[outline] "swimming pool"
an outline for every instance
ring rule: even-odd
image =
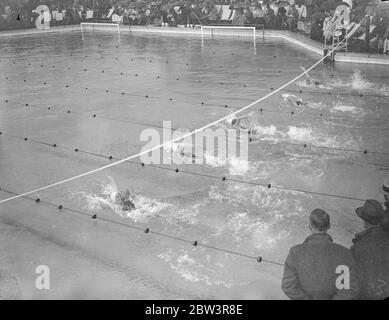
[[[389,84],[386,67],[336,63],[334,67],[322,65],[310,73],[323,84],[313,89],[300,81],[251,109],[250,120],[255,132],[249,147],[249,170],[242,173],[239,162],[229,161],[223,164],[186,165],[179,168],[199,175],[173,171],[177,166],[162,165],[169,170],[127,163],[33,195],[49,202],[186,239],[283,263],[290,247],[300,242],[308,235],[307,216],[316,206],[328,210],[332,220],[331,234],[337,242],[349,247],[353,234],[362,227],[353,210],[362,203],[352,200],[256,186],[252,184],[204,177],[209,175],[282,186],[288,189],[310,191],[359,198],[377,198],[382,179],[389,166],[387,131]],[[195,129],[244,106],[283,84],[320,58],[279,40],[259,41],[255,49],[250,41],[218,40],[202,42],[196,37],[133,34],[121,37],[121,42],[111,34],[90,34],[83,41],[79,32],[1,40],[0,46],[0,129],[0,187],[17,192],[27,191],[107,164],[110,160],[93,154],[123,157],[138,153],[144,144],[139,138],[142,131],[151,125],[158,129],[163,120],[171,121],[174,128]],[[182,298],[254,299],[284,298],[280,288],[283,267],[147,234],[22,199],[18,199],[0,205],[0,268],[13,275],[20,287],[19,297],[36,299],[55,298],[177,299]],[[107,197],[112,191],[133,186],[139,196],[138,209],[125,215]],[[43,292],[35,288],[35,268],[39,265],[50,266],[51,289]],[[289,93],[303,98],[307,105],[293,107],[285,101]],[[1,200],[10,194],[0,193]],[[76,148],[90,153],[74,152]]]

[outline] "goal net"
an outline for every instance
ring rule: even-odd
[[[230,38],[243,39],[253,41],[255,46],[256,38],[256,27],[230,26],[201,26],[201,36],[203,41],[206,39]]]
[[[84,22],[80,24],[82,36],[83,41],[85,38],[85,33],[90,32],[112,32],[117,34],[120,41],[120,25],[116,23],[88,23]]]

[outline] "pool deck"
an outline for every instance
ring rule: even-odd
[[[264,39],[275,38],[282,39],[302,48],[318,55],[323,56],[324,49],[324,45],[318,42],[312,40],[302,35],[280,30],[265,30]],[[120,29],[124,32],[128,31],[139,33],[147,33],[173,35],[200,36],[201,34],[200,28],[159,27],[153,26],[132,26],[122,25]],[[355,53],[351,52],[337,52],[335,56],[335,61],[340,62],[371,64],[389,65],[389,56],[381,54]],[[22,30],[0,31],[0,39],[3,38],[15,37],[53,33],[59,33],[76,32],[80,30],[80,25],[73,25],[69,26],[59,26],[46,30],[28,29]],[[262,38],[263,36],[261,31],[257,31],[257,38]]]

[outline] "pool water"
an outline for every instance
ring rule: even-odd
[[[249,145],[249,163],[243,163],[232,159],[219,163],[211,161],[204,165],[161,165],[171,171],[127,162],[31,196],[98,216],[241,253],[283,263],[291,246],[300,243],[308,234],[307,217],[314,208],[324,208],[331,214],[332,226],[330,232],[336,242],[350,247],[354,233],[361,230],[362,224],[353,212],[361,201],[304,193],[204,177],[210,175],[284,187],[289,189],[310,191],[363,199],[380,197],[379,188],[389,166],[388,116],[389,82],[387,67],[338,63],[334,66],[321,65],[310,73],[322,85],[312,88],[302,79],[247,112],[254,139]],[[72,151],[77,148],[91,153],[124,157],[138,153],[145,144],[139,138],[142,131],[152,126],[162,126],[163,121],[171,121],[172,127],[193,130],[243,107],[293,78],[321,58],[281,40],[269,39],[254,46],[252,42],[233,39],[201,40],[195,37],[132,34],[122,36],[120,43],[113,34],[87,34],[83,42],[79,33],[4,39],[0,42],[0,129],[4,134],[0,136],[0,187],[21,193],[109,164],[109,159]],[[282,266],[254,260],[137,231],[23,199],[17,199],[0,205],[0,267],[2,271],[0,297],[36,299],[286,299],[281,290]],[[126,213],[113,203],[111,196],[115,191],[132,187],[138,196],[136,210]],[[36,268],[39,264],[50,267],[50,290],[36,290]],[[289,105],[287,95],[296,95],[308,103],[297,107]],[[175,173],[175,167],[200,174]],[[0,200],[9,197],[8,193],[0,192]],[[57,144],[57,148],[33,141]],[[229,128],[229,123],[222,122],[218,127]]]

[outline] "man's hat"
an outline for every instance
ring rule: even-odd
[[[363,220],[373,225],[378,225],[382,220],[384,216],[384,211],[382,206],[380,202],[376,200],[367,200],[364,205],[363,207],[360,207],[355,210],[357,215]]]
[[[387,176],[384,181],[383,186],[383,188],[382,186],[384,192],[389,193],[389,176]]]

